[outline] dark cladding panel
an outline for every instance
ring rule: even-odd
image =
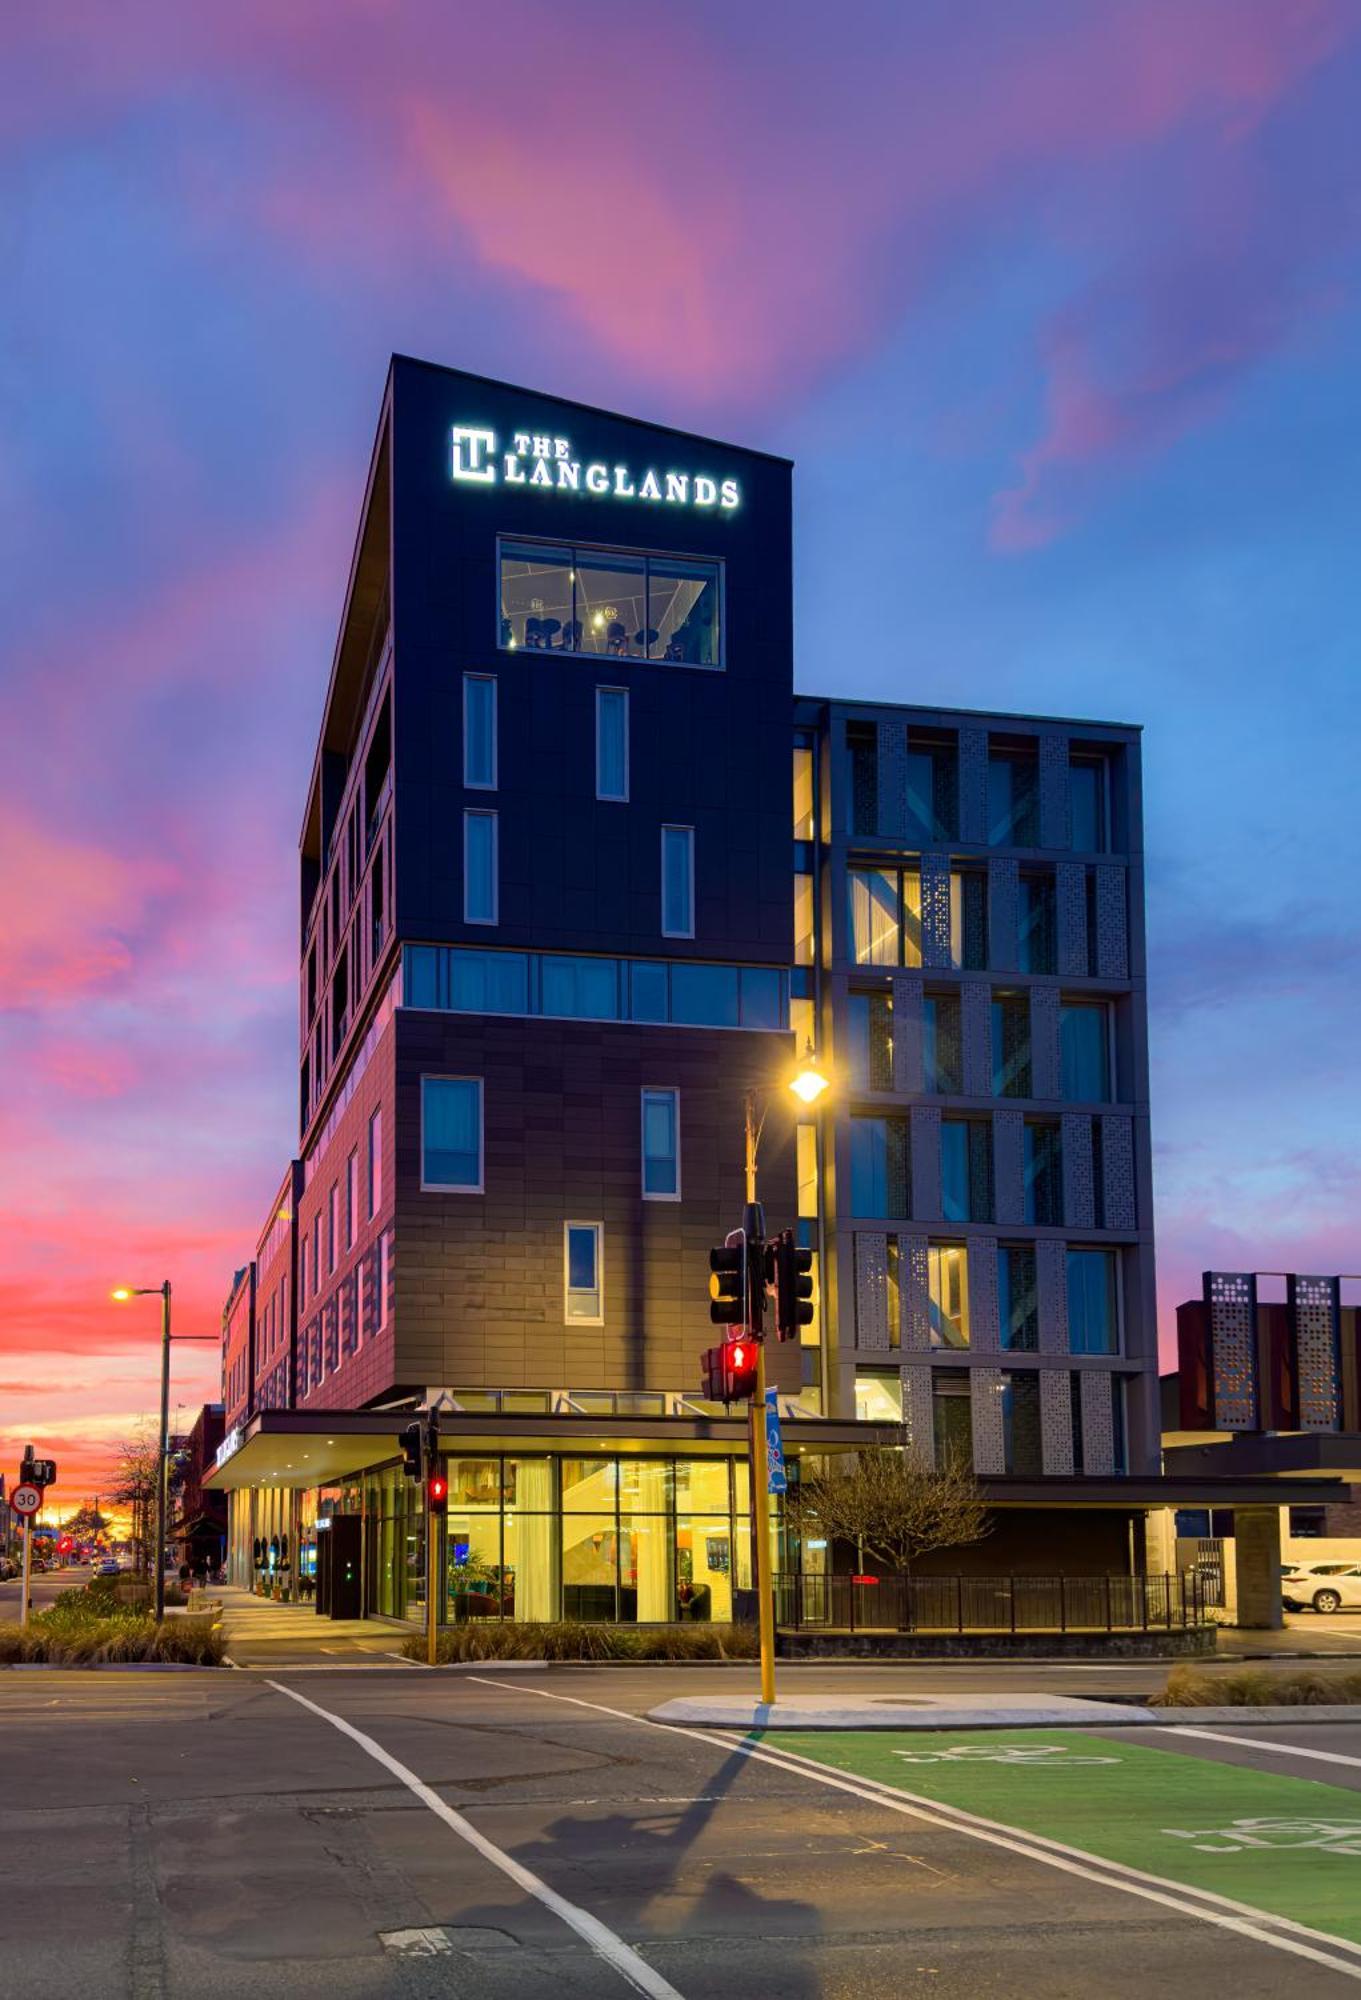
[[[1341,1421],[1340,1338],[1340,1279],[1333,1277],[1290,1274],[1288,1281],[1288,1304],[1293,1321],[1299,1428],[1304,1431],[1337,1430]]]
[[[1260,1427],[1257,1369],[1256,1308],[1256,1277],[1250,1273],[1207,1272],[1204,1277],[1205,1299],[1208,1312],[1214,1423],[1216,1429],[1252,1431]]]

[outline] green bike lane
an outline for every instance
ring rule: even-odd
[[[1355,1788],[1167,1751],[1123,1730],[1100,1736],[1087,1728],[943,1732],[755,1731],[750,1741],[895,1790],[908,1798],[974,1815],[1016,1833],[1032,1835],[1189,1889],[1208,1893],[1361,1945],[1361,1796]]]

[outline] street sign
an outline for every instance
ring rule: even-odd
[[[25,1517],[35,1514],[41,1507],[43,1500],[43,1494],[40,1488],[29,1484],[21,1484],[15,1488],[10,1498],[10,1504],[14,1511]]]
[[[56,1462],[48,1459],[28,1459],[21,1466],[21,1476],[24,1482],[40,1487],[55,1484],[57,1471]]]
[[[770,1388],[766,1393],[766,1436],[768,1479],[768,1492],[775,1494],[783,1494],[787,1491],[788,1481],[784,1456],[776,1390]]]

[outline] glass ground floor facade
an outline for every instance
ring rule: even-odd
[[[437,1523],[437,1614],[441,1623],[477,1619],[657,1624],[681,1621],[725,1622],[734,1616],[736,1593],[751,1589],[752,1553],[747,1465],[733,1456],[451,1452],[445,1461],[449,1485],[447,1516]],[[318,1539],[338,1516],[358,1516],[363,1613],[401,1620],[425,1617],[426,1549],[423,1492],[395,1462],[374,1466],[330,1487],[287,1489],[275,1484],[239,1488],[231,1494],[230,1575],[234,1582],[289,1601],[308,1601],[316,1589]]]

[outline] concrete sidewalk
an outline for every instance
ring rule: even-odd
[[[276,1603],[235,1586],[223,1586],[215,1595],[220,1603],[227,1658],[235,1666],[334,1665],[371,1658],[388,1666],[401,1652],[402,1643],[418,1627],[381,1620],[335,1620],[319,1616],[311,1604]]]
[[[789,1696],[769,1705],[747,1699],[675,1698],[647,1711],[647,1720],[685,1727],[750,1731],[789,1729],[804,1731],[905,1731],[984,1730],[1047,1727],[1117,1729],[1270,1724],[1361,1723],[1361,1705],[1152,1708],[1141,1704],[1054,1695],[1009,1693],[1001,1697],[933,1695],[881,1698],[863,1702],[840,1696]]]

